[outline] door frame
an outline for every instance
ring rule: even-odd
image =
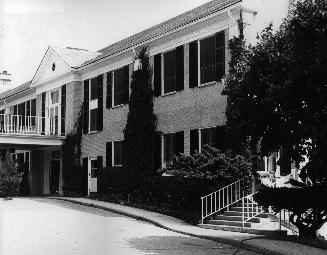
[[[91,192],[94,193],[92,192],[96,193],[97,191],[97,182],[98,176],[94,178],[93,176],[92,178],[92,170],[91,165],[92,167],[92,161],[95,161],[95,165],[97,170],[95,171],[99,170],[97,168],[97,157],[88,157],[88,194],[89,196]],[[92,190],[90,189],[95,188]],[[96,180],[91,180],[94,179]]]

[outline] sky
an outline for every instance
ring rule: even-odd
[[[12,74],[12,84],[5,88],[0,88],[1,91],[12,88],[32,79],[49,45],[60,47],[73,47],[96,51],[122,39],[205,3],[211,0],[86,0],[0,0],[0,72],[6,70]]]

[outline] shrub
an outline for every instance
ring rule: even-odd
[[[271,206],[274,211],[279,212],[282,208],[291,211],[290,221],[299,229],[299,236],[309,239],[315,239],[317,230],[319,230],[326,221],[327,223],[327,204],[326,200],[327,194],[327,185],[315,185],[313,186],[290,188],[285,187],[279,188],[270,188],[266,187],[261,189],[253,198],[261,205],[267,207]]]
[[[184,178],[206,179],[211,180],[217,180],[220,182],[231,183],[239,179],[245,178],[248,182],[248,188],[251,188],[253,176],[252,164],[252,160],[250,156],[248,157],[240,155],[236,155],[229,151],[225,152],[222,152],[215,148],[205,145],[201,153],[197,153],[189,156],[182,154],[174,158],[172,164],[165,169],[160,170],[160,172],[179,177]]]
[[[7,154],[6,160],[2,159],[0,161],[0,197],[16,196],[19,195],[20,188],[20,184],[22,179],[22,175],[23,173],[18,172],[14,164],[14,163],[9,160],[9,154]]]

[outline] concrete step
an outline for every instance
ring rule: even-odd
[[[224,215],[217,215],[214,217],[216,221],[217,220],[232,221],[238,221],[242,222],[242,216],[230,216],[226,215],[222,214]],[[250,220],[250,222],[259,223],[260,223],[260,219],[258,218],[254,218]]]
[[[231,211],[237,211],[241,212],[243,211],[243,207],[232,207],[228,210]],[[247,212],[253,212],[251,211],[255,212],[257,211],[256,208],[244,208],[244,211]]]
[[[221,215],[230,216],[238,216],[242,217],[242,212],[238,211],[226,211]],[[258,215],[255,217],[262,218],[269,218],[269,213],[262,213]]]
[[[206,223],[206,224],[215,225],[233,226],[238,227],[243,227],[243,223],[239,221],[220,220],[209,220]],[[245,224],[244,222],[244,227],[248,227],[249,228],[251,227],[251,223],[247,222]]]
[[[224,225],[203,224],[202,224],[197,225],[202,228],[219,230],[237,232],[248,233],[252,234],[263,235],[272,237],[276,237],[281,238],[279,237],[284,237],[287,235],[287,231],[281,230],[283,231],[275,230],[268,230],[256,229],[245,227],[244,228],[240,227]]]

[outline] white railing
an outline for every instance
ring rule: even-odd
[[[264,212],[264,208],[256,203],[253,198],[254,194],[256,194],[256,192],[242,198],[242,219],[243,229],[245,224],[245,223],[250,221],[250,220],[254,218],[260,214]]]
[[[0,114],[0,134],[26,135],[42,135],[61,136],[61,124],[62,118],[56,118],[33,116],[27,116],[7,114]]]
[[[237,181],[224,187],[219,190],[212,193],[203,197],[201,197],[202,211],[201,223],[203,224],[204,220],[208,217],[224,209],[229,208],[233,204],[241,200],[246,195],[245,192],[245,179],[241,179]]]

